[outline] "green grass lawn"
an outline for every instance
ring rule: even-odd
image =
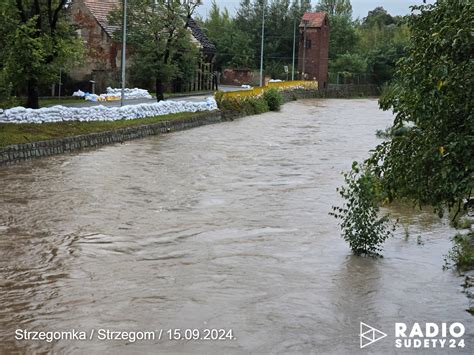
[[[158,116],[140,119],[115,121],[111,122],[107,121],[89,122],[66,122],[35,124],[0,124],[0,148],[10,145],[34,142],[72,136],[108,131],[116,129],[146,124],[150,124],[162,121],[168,121],[185,118],[196,117],[209,114],[206,112],[199,112],[197,113],[182,113]]]

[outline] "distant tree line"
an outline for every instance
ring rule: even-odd
[[[313,8],[310,0],[241,0],[236,16],[232,17],[226,8],[220,8],[215,0],[206,19],[200,21],[210,39],[216,44],[218,52],[217,59],[218,69],[231,68],[242,68],[257,69],[260,65],[260,54],[262,11],[265,11],[265,24],[264,60],[266,73],[275,78],[285,79],[284,66],[287,65],[291,67],[294,29],[296,24],[298,33],[298,27],[304,13],[311,11],[323,11],[329,14],[331,30],[330,34],[329,67],[333,81],[337,76],[347,81],[356,76],[365,78],[374,84],[382,84],[392,78],[396,61],[405,54],[405,47],[409,39],[409,31],[404,18],[399,16],[391,16],[383,7],[378,7],[368,13],[365,18],[353,20],[351,0],[322,0]]]

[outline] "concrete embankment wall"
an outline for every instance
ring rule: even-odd
[[[379,86],[372,84],[350,85],[336,85],[330,84],[328,88],[323,90],[318,91],[317,98],[346,98],[367,97],[371,97],[380,96],[381,92],[381,88]]]
[[[196,116],[170,121],[166,121],[145,125],[134,126],[115,130],[49,140],[8,146],[4,148],[0,148],[0,166],[17,163],[22,161],[62,154],[111,144],[120,143],[131,140],[145,137],[153,135],[165,134],[170,132],[184,130],[204,125],[211,124],[234,119],[246,115],[239,113],[223,113],[215,111],[197,114]],[[283,93],[285,103],[299,99],[313,98],[317,97],[317,91],[301,90]]]
[[[206,112],[193,117],[161,122],[145,125],[140,125],[109,131],[84,135],[68,137],[37,142],[22,144],[8,146],[0,150],[0,166],[27,160],[61,154],[110,144],[119,143],[152,135],[163,134],[219,122],[223,119],[220,112]]]

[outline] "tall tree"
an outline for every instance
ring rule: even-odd
[[[356,51],[367,58],[368,64],[368,72],[373,82],[379,85],[390,80],[393,76],[396,62],[405,54],[405,47],[407,46],[410,34],[408,27],[402,19],[390,16],[383,7],[378,7],[373,10],[368,12],[368,16],[363,19],[362,23],[356,25],[356,29],[358,38]]]
[[[331,71],[337,71],[348,64],[348,61],[357,57],[358,56],[348,55],[353,52],[358,39],[356,34],[354,24],[352,21],[352,6],[350,0],[320,0],[316,6],[316,10],[328,13],[330,19],[331,33],[330,31],[329,54],[329,65]],[[351,64],[348,68],[360,68],[360,58],[357,58],[357,61]],[[339,62],[336,66],[334,65],[341,55],[345,55],[344,59]],[[340,64],[344,62],[344,66]]]
[[[350,19],[350,18],[343,16],[330,16],[330,29],[329,52],[329,58],[330,62],[338,59],[339,56],[344,54],[353,52],[357,44],[358,38],[355,29],[354,25]]]
[[[82,44],[76,37],[72,27],[68,24],[65,14],[68,0],[15,0],[2,5],[3,19],[0,23],[0,26],[14,28],[6,34],[3,40],[5,42],[3,55],[5,72],[12,80],[18,88],[26,87],[27,97],[27,107],[34,108],[39,108],[39,86],[53,81],[61,67],[65,67],[78,60],[81,53]]]
[[[218,46],[218,65],[220,69],[227,67],[243,67],[253,69],[260,68],[260,55],[262,12],[264,8],[266,19],[264,49],[264,66],[267,72],[273,76],[285,78],[284,65],[291,65],[293,43],[294,25],[298,26],[304,13],[311,10],[311,0],[241,0],[235,18],[231,18],[226,10],[219,10],[218,2],[214,2],[208,17],[202,26],[206,29],[210,39]]]
[[[236,22],[231,18],[227,9],[221,10],[215,1],[213,1],[209,15],[202,25],[211,41],[215,44],[217,49],[216,60],[216,66],[219,71],[226,67],[245,68],[253,67],[253,63],[255,55],[253,45],[251,38],[237,26]]]
[[[10,15],[7,3],[2,1],[0,4],[0,102],[3,101],[8,100],[11,94],[12,85],[7,76],[5,65],[5,63],[7,56],[7,37],[9,33],[14,30],[14,26],[10,20],[9,22],[9,15]]]
[[[129,3],[128,14],[129,18],[128,22],[129,42],[133,49],[132,69],[136,75],[145,78],[153,79],[155,84],[157,101],[163,100],[165,86],[173,79],[179,78],[183,71],[189,71],[189,65],[194,63],[199,55],[196,50],[196,46],[192,43],[191,35],[186,26],[187,21],[201,1],[159,0],[152,2],[148,0],[137,0]],[[111,12],[110,19],[112,23],[119,24],[121,20],[122,9]],[[180,63],[186,63],[186,67],[180,67]]]
[[[390,25],[395,23],[395,19],[382,7],[377,7],[373,10],[368,12],[368,16],[364,18],[362,24],[366,27],[372,27],[376,26],[379,28]]]
[[[331,16],[342,16],[352,18],[352,6],[350,0],[319,0],[319,2],[316,6],[317,11],[322,11],[327,13]]]

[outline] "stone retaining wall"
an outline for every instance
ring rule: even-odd
[[[199,114],[193,117],[155,123],[147,125],[140,125],[109,131],[84,135],[61,138],[38,142],[14,145],[8,146],[4,148],[0,148],[0,166],[19,162],[36,158],[44,157],[111,144],[123,142],[152,135],[162,134],[219,122],[223,120],[222,116],[220,112],[208,112]]]
[[[314,90],[296,89],[298,90],[288,91],[284,91],[282,92],[283,98],[285,103],[301,99],[305,99],[316,98],[318,95],[318,90]]]
[[[235,119],[246,116],[244,113],[230,112],[223,113],[215,111],[198,114],[194,117],[179,119],[171,121],[165,121],[147,125],[140,125],[109,131],[84,135],[61,138],[44,141],[8,146],[4,148],[0,148],[0,166],[10,164],[16,163],[27,160],[71,152],[110,144],[119,143],[148,136],[162,134],[220,122]],[[305,90],[301,89],[283,93],[284,102],[288,102],[303,99],[314,98],[318,96],[318,91]]]
[[[328,88],[324,90],[320,90],[317,95],[318,98],[346,98],[369,97],[376,97],[380,96],[381,92],[381,88],[376,85],[372,84],[350,85],[352,84],[342,85],[330,84]]]

